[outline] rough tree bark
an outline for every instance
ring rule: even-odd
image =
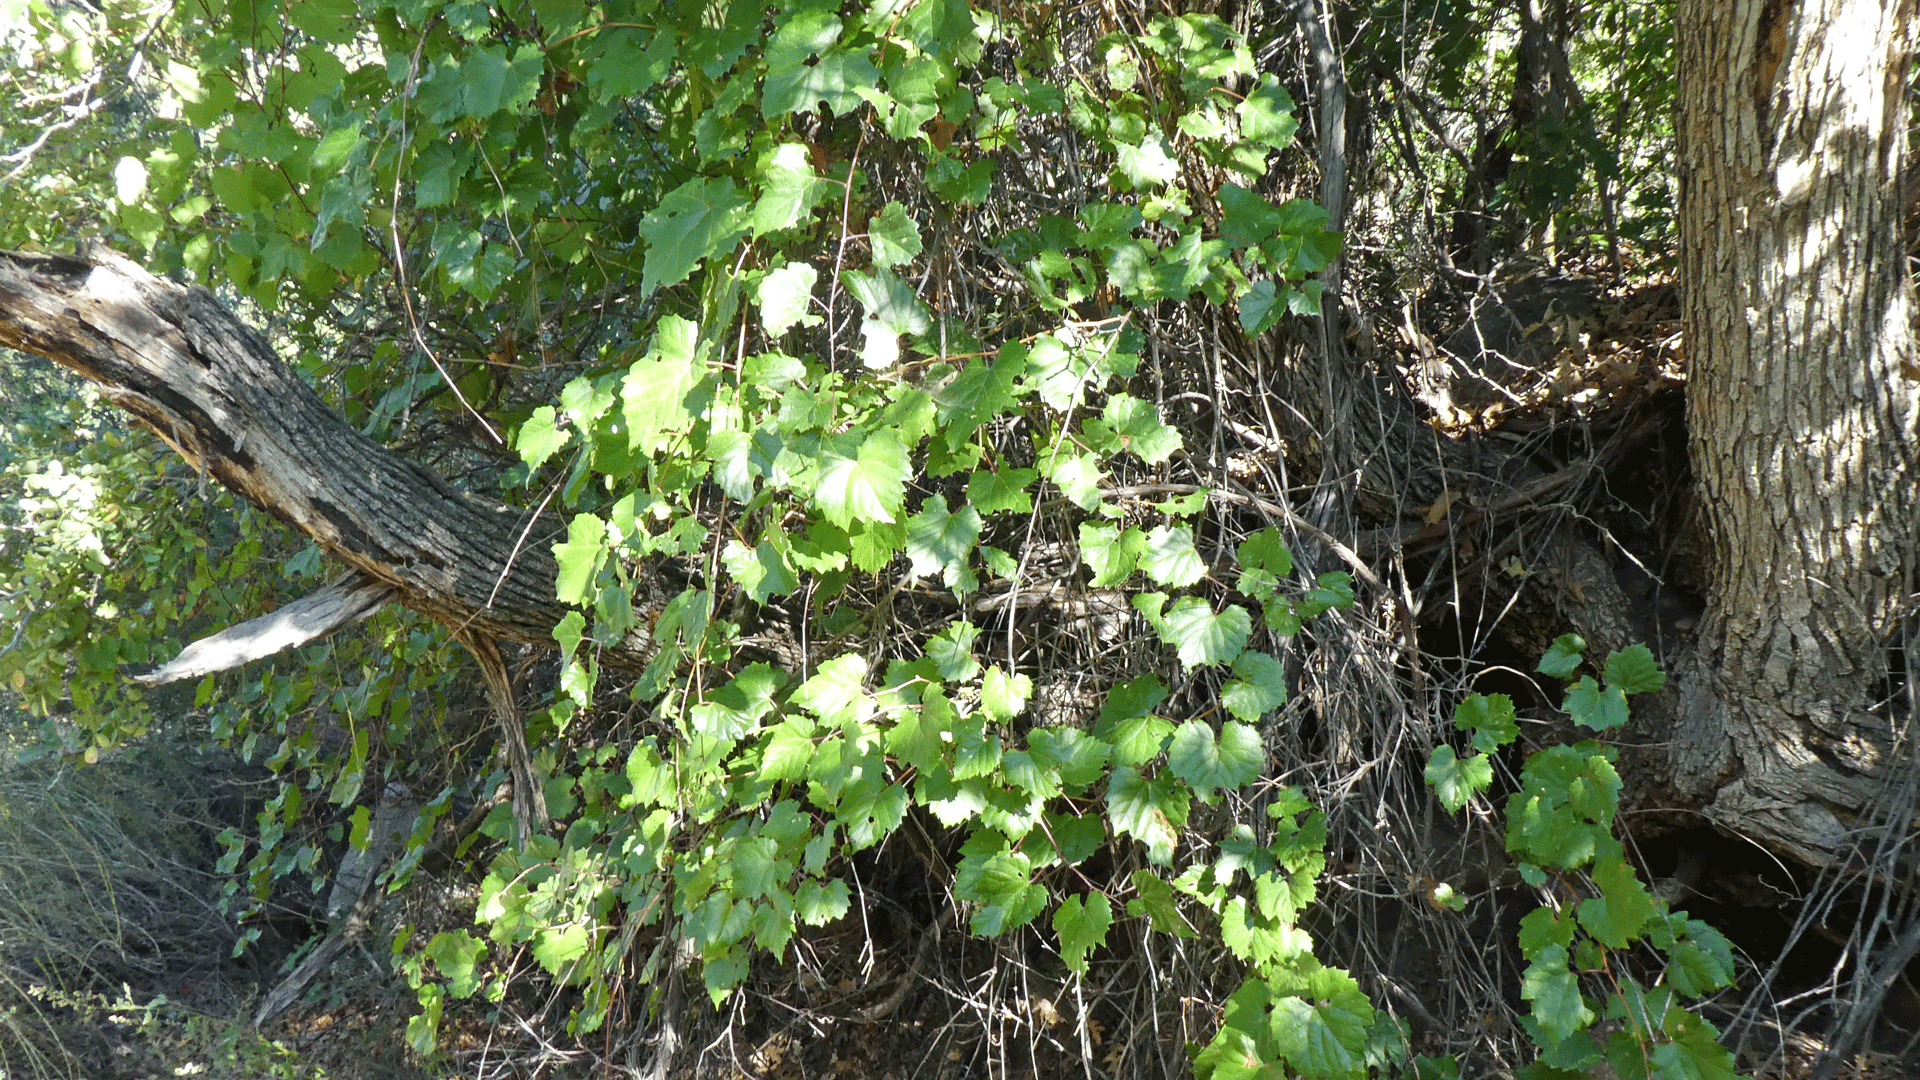
[[[537,521],[530,512],[458,492],[428,470],[378,444],[348,424],[275,356],[268,344],[206,292],[161,279],[106,249],[97,246],[84,257],[0,252],[0,345],[48,357],[99,384],[105,396],[155,433],[198,470],[299,531],[363,576],[362,597],[375,581],[391,587],[397,600],[469,637],[498,638],[553,647],[551,631],[566,611],[555,598],[554,521]],[[616,667],[638,667],[649,654],[644,630],[601,658]]]
[[[1834,864],[1883,823],[1866,819],[1883,784],[1913,762],[1902,709],[1874,708],[1909,614],[1916,545],[1914,446],[1920,399],[1909,282],[1900,243],[1900,168],[1907,132],[1905,90],[1914,12],[1912,0],[1682,0],[1678,13],[1680,177],[1691,456],[1710,540],[1709,604],[1669,754],[1675,785],[1726,827],[1819,866]]]

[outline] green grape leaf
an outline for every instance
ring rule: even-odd
[[[957,587],[981,531],[981,515],[970,505],[963,505],[958,513],[949,512],[944,496],[936,495],[927,497],[920,512],[907,522],[906,552],[912,564],[911,573],[914,577],[938,574],[949,587]]]
[[[1474,794],[1486,790],[1492,780],[1491,760],[1484,754],[1478,753],[1459,760],[1451,746],[1443,744],[1434,748],[1424,772],[1425,779],[1435,790],[1444,807],[1451,813],[1457,812],[1469,802]]]
[[[999,768],[1004,748],[998,735],[986,732],[984,715],[976,713],[959,718],[949,729],[955,751],[952,769],[953,780],[965,780],[987,776]]]
[[[1663,1026],[1666,1033],[1673,1041],[1657,1044],[1652,1051],[1650,1075],[1666,1080],[1735,1080],[1737,1075],[1735,1058],[1728,1048],[1720,1044],[1718,1033],[1711,1023],[1688,1010],[1675,1006],[1667,1011]]]
[[[928,187],[941,197],[963,205],[978,205],[984,202],[991,192],[992,180],[998,164],[995,158],[984,156],[970,165],[962,165],[958,159],[946,153],[931,154],[925,176]]]
[[[638,230],[648,244],[641,287],[642,295],[650,295],[657,287],[674,285],[686,279],[703,259],[725,252],[748,230],[748,203],[731,178],[694,177],[664,196],[656,209],[643,218]]]
[[[876,215],[870,225],[869,236],[874,266],[879,269],[887,269],[909,262],[922,252],[922,241],[918,228],[903,206],[897,202],[889,202],[880,214]]]
[[[952,827],[980,820],[988,805],[989,786],[977,777],[956,782],[951,776],[944,776],[935,772],[922,774],[916,792],[916,800],[927,808],[943,826]]]
[[[736,841],[727,859],[727,865],[733,876],[734,894],[739,899],[755,899],[765,895],[773,889],[778,878],[784,876],[778,854],[778,843],[770,837],[742,837]],[[784,873],[791,873],[792,865],[787,863]]]
[[[815,747],[812,738],[813,725],[800,716],[785,718],[770,734],[763,753],[759,772],[762,777],[771,780],[792,780],[806,777]]]
[[[1126,905],[1129,915],[1147,918],[1155,931],[1189,939],[1197,938],[1197,933],[1180,914],[1177,898],[1172,886],[1151,869],[1141,868],[1132,873],[1130,880],[1138,895]]]
[[[968,621],[962,620],[950,624],[928,642],[925,651],[927,656],[933,659],[942,679],[958,682],[970,680],[979,672],[980,666],[973,654],[973,644],[979,633],[978,627]]]
[[[1115,768],[1109,778],[1107,798],[1108,816],[1117,832],[1131,836],[1146,844],[1149,861],[1157,865],[1169,865],[1178,838],[1177,829],[1186,822],[1189,810],[1189,796],[1183,785],[1177,786],[1168,778],[1148,780],[1133,768],[1125,765]]]
[[[1161,422],[1153,403],[1121,393],[1110,396],[1100,419],[1090,419],[1082,425],[1089,447],[1106,454],[1131,452],[1150,465],[1160,464],[1180,448],[1182,441],[1177,430]]]
[[[1238,319],[1243,331],[1250,335],[1260,335],[1271,329],[1288,313],[1287,306],[1281,302],[1278,288],[1273,280],[1263,279],[1253,281],[1238,299]]]
[[[448,981],[448,989],[454,996],[463,998],[471,995],[477,986],[476,967],[486,953],[486,943],[464,930],[436,933],[419,954],[433,960]]]
[[[1236,721],[1225,722],[1217,739],[1210,726],[1201,721],[1189,720],[1176,728],[1168,753],[1169,766],[1174,775],[1188,782],[1203,801],[1211,801],[1215,789],[1234,790],[1258,778],[1266,757],[1259,735],[1253,728]]]
[[[751,924],[754,943],[778,959],[782,956],[785,946],[794,935],[794,922],[790,898],[783,891],[776,891],[767,903],[756,905]]]
[[[531,416],[522,425],[515,439],[516,448],[528,468],[536,469],[570,441],[573,433],[556,425],[557,415],[552,406],[543,405],[535,408]]]
[[[1297,997],[1283,997],[1276,1000],[1270,1020],[1270,1030],[1276,1046],[1286,1061],[1304,1076],[1334,1080],[1358,1080],[1366,1076],[1365,1055],[1369,1020],[1333,1002],[1310,1003]]]
[[[749,548],[737,541],[728,541],[720,556],[729,576],[741,586],[755,603],[765,604],[770,597],[787,593],[799,588],[799,581],[792,567],[788,564],[785,551],[771,541],[763,540],[755,548]]]
[[[925,334],[932,325],[926,308],[914,294],[912,287],[887,270],[870,274],[848,270],[842,278],[864,309],[863,335],[867,338],[862,360],[869,368],[882,369],[893,366],[899,359],[899,336]]]
[[[1312,947],[1311,938],[1306,932],[1283,922],[1277,923],[1253,914],[1244,896],[1235,895],[1229,900],[1220,914],[1221,940],[1233,954],[1259,967],[1269,966],[1276,962],[1310,955]]]
[[[1072,896],[1061,901],[1052,918],[1052,926],[1060,940],[1060,954],[1067,967],[1076,974],[1085,975],[1087,968],[1087,957],[1092,950],[1103,945],[1113,920],[1111,901],[1101,892],[1090,892],[1084,897]]]
[[[1302,605],[1311,609],[1310,614],[1317,614],[1328,609],[1351,607],[1354,597],[1351,576],[1342,571],[1334,571],[1319,575],[1316,581],[1316,587],[1308,591],[1302,599]]]
[[[923,693],[922,709],[916,711],[910,710],[896,722],[887,735],[887,746],[901,764],[924,771],[933,768],[940,762],[944,747],[941,735],[951,728],[954,714],[951,704],[937,688],[929,687]]]
[[[1113,759],[1116,764],[1134,766],[1144,765],[1162,752],[1174,730],[1172,723],[1158,716],[1139,716],[1122,720],[1114,724],[1104,737],[1111,738]]]
[[[1169,697],[1168,688],[1156,675],[1149,673],[1111,688],[1099,714],[1099,728],[1095,733],[1104,736],[1104,732],[1120,721],[1149,714]]]
[[[1524,955],[1530,959],[1537,955],[1542,948],[1555,945],[1565,948],[1571,945],[1575,931],[1575,920],[1564,916],[1549,907],[1543,906],[1535,909],[1522,918],[1518,935],[1518,942]]]
[[[1558,945],[1547,945],[1536,954],[1523,976],[1521,998],[1532,1003],[1532,1017],[1542,1031],[1552,1038],[1554,1045],[1589,1026],[1596,1017],[1580,995],[1577,977],[1569,970],[1567,949]]]
[[[1179,179],[1180,165],[1168,152],[1164,141],[1157,135],[1148,135],[1140,144],[1118,143],[1115,148],[1118,171],[1136,191],[1150,186],[1165,186]]]
[[[1057,768],[1064,784],[1070,789],[1083,789],[1104,777],[1104,766],[1113,749],[1110,744],[1077,728],[1067,727],[1032,728],[1028,734],[1029,748],[1037,761],[1050,768]]]
[[[882,429],[856,441],[855,446],[838,439],[831,448],[823,447],[814,501],[831,522],[845,530],[856,521],[892,523],[903,509],[904,488],[909,469],[907,449],[890,429]]]
[[[1571,678],[1573,672],[1580,664],[1586,644],[1583,638],[1576,634],[1565,634],[1555,639],[1549,650],[1538,663],[1535,670],[1550,677],[1564,679]]]
[[[1582,901],[1577,908],[1580,925],[1597,941],[1608,948],[1623,949],[1639,938],[1641,929],[1659,914],[1653,898],[1623,858],[1611,857],[1598,860],[1590,872],[1591,878],[1600,889],[1600,895]]]
[[[1236,553],[1241,566],[1261,570],[1277,578],[1284,577],[1292,572],[1293,564],[1291,554],[1277,529],[1268,527],[1250,535],[1237,546]]]
[[[812,326],[821,322],[823,317],[811,313],[812,290],[817,281],[818,272],[810,263],[800,262],[785,265],[768,271],[755,286],[755,297],[760,309],[762,327],[770,337],[779,337],[794,325]]]
[[[585,955],[588,947],[588,924],[584,921],[573,921],[561,924],[543,927],[535,933],[531,946],[531,954],[540,967],[551,975],[560,976],[568,966]]]
[[[802,222],[825,193],[826,185],[819,180],[813,169],[805,145],[797,143],[787,143],[774,148],[761,158],[759,170],[762,192],[752,211],[750,222],[755,234],[764,234],[790,228]]]
[[[1005,723],[1024,710],[1033,688],[1031,677],[1022,672],[1009,676],[998,664],[987,668],[981,689],[981,709],[990,718],[997,722]]]
[[[558,565],[556,584],[557,597],[562,603],[580,605],[587,604],[595,580],[606,554],[606,523],[595,514],[579,514],[570,519],[568,540],[553,545],[553,553]]]
[[[1575,723],[1599,731],[1610,730],[1624,725],[1629,720],[1629,708],[1625,694],[1619,687],[1609,686],[1603,690],[1590,676],[1582,676],[1567,692],[1563,708],[1572,718]]]
[[[877,573],[886,567],[905,543],[905,523],[889,523],[865,521],[856,523],[849,533],[848,542],[853,565],[864,573]]]
[[[770,47],[767,52],[768,68],[761,97],[763,117],[770,120],[790,113],[812,111],[823,105],[837,115],[846,115],[861,104],[860,89],[879,85],[879,71],[864,53],[847,48],[828,48],[811,64],[804,62],[804,57],[791,59]]]
[[[622,412],[628,427],[628,448],[636,453],[651,454],[665,447],[671,435],[689,430],[695,417],[685,403],[697,379],[698,326],[676,315],[662,317],[648,353],[632,364],[621,385]]]
[[[1620,846],[1610,832],[1622,782],[1606,757],[1574,747],[1558,746],[1536,753],[1523,768],[1523,789],[1510,799],[1506,808],[1508,849],[1529,862],[1576,868]]]
[[[1047,406],[1058,411],[1065,412],[1079,403],[1092,365],[1090,350],[1078,344],[1070,344],[1061,333],[1044,334],[1035,340],[1028,352],[1028,362],[1025,379]]]
[[[979,58],[980,46],[972,13],[965,0],[928,0],[915,6],[899,23],[899,32],[930,56],[954,61],[969,62]]]
[[[809,877],[801,883],[794,900],[795,912],[802,922],[814,926],[823,926],[845,915],[850,907],[850,890],[845,881],[836,878],[823,884]]]
[[[742,503],[752,498],[760,480],[766,478],[769,461],[764,454],[759,453],[753,435],[738,431],[718,430],[708,432],[705,459],[713,464],[713,479],[729,497]]]
[[[1233,669],[1237,678],[1224,685],[1220,692],[1221,704],[1238,719],[1250,724],[1255,723],[1267,713],[1284,705],[1289,698],[1284,666],[1276,659],[1263,651],[1247,650],[1234,660]]]
[[[1518,738],[1517,716],[1511,699],[1505,694],[1482,695],[1477,693],[1468,696],[1456,707],[1454,724],[1459,730],[1471,732],[1473,748],[1484,753],[1490,753]]]
[[[1675,943],[1669,951],[1668,979],[1676,991],[1691,997],[1700,997],[1715,990],[1733,985],[1734,971],[1731,946],[1725,937],[1711,925],[1697,920],[1675,919],[1684,927],[1685,937]]]
[[[1145,549],[1145,537],[1139,529],[1130,527],[1122,531],[1116,527],[1083,521],[1078,527],[1081,557],[1093,572],[1091,584],[1097,588],[1106,588],[1123,583],[1133,573],[1139,556]]]
[[[854,715],[856,707],[862,704],[865,698],[865,683],[869,670],[866,661],[859,654],[847,653],[829,660],[794,693],[793,703],[812,712],[825,723],[837,724]]]
[[[561,406],[569,420],[576,425],[584,427],[593,424],[611,408],[615,400],[615,395],[610,381],[605,379],[590,381],[584,378],[575,378],[563,389],[560,396]]]
[[[1183,588],[1195,583],[1205,576],[1206,566],[1195,549],[1192,530],[1187,526],[1168,527],[1157,526],[1147,534],[1139,561],[1141,567],[1156,584],[1172,588]]]
[[[1011,467],[997,471],[977,470],[968,477],[967,502],[983,516],[1006,510],[1022,514],[1030,513],[1033,509],[1031,498],[1026,489],[1038,476],[1037,470]]]
[[[970,923],[973,934],[983,936],[995,936],[1024,925],[1038,915],[1044,907],[1047,895],[1045,888],[1032,882],[1030,860],[1022,853],[1001,851],[990,855],[970,854],[962,859],[956,871],[953,888],[956,898],[980,904]]]
[[[1267,73],[1236,109],[1242,139],[1273,148],[1281,148],[1290,143],[1298,126],[1294,115],[1295,104],[1276,76]]]
[[[1012,750],[1005,753],[1001,766],[1005,781],[1009,786],[1034,798],[1045,800],[1061,793],[1061,787],[1058,774],[1027,750]]]
[[[1231,606],[1216,614],[1206,602],[1198,597],[1181,597],[1161,618],[1157,628],[1162,641],[1174,647],[1182,665],[1188,668],[1228,662],[1244,649],[1251,631],[1251,620],[1247,610],[1238,606]]]
[[[978,357],[969,360],[965,368],[934,395],[939,423],[944,428],[949,449],[956,449],[968,440],[981,425],[1017,409],[1018,398],[1028,391],[1020,380],[1027,370],[1028,350],[1015,341],[1003,346],[991,364]]]
[[[1106,842],[1107,835],[1103,819],[1096,815],[1076,816],[1050,813],[1044,816],[1057,853],[1064,864],[1073,865],[1093,856]]]
[[[1102,476],[1095,455],[1089,452],[1078,454],[1058,453],[1049,460],[1046,477],[1057,485],[1066,497],[1081,509],[1091,511],[1100,505],[1102,498],[1100,483]]]
[[[663,805],[673,799],[677,783],[673,770],[666,768],[650,736],[636,745],[630,754],[624,770],[632,793],[622,798],[622,807]]]
[[[1637,643],[1610,655],[1604,665],[1604,678],[1610,688],[1629,694],[1657,691],[1666,684],[1666,676],[1646,645]]]
[[[1220,189],[1218,197],[1223,214],[1219,229],[1220,237],[1234,250],[1260,246],[1280,229],[1281,216],[1270,201],[1256,192],[1235,184],[1223,184]]]

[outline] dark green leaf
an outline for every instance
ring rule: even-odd
[[[1555,639],[1547,653],[1542,657],[1535,670],[1550,677],[1564,679],[1570,678],[1580,663],[1587,643],[1577,634],[1565,634]]]
[[[1457,812],[1469,802],[1474,795],[1490,786],[1492,778],[1491,762],[1485,754],[1475,754],[1465,759],[1458,759],[1452,747],[1443,744],[1434,748],[1424,774],[1427,783],[1433,786],[1444,807],[1450,812]]]
[[[1265,763],[1265,752],[1258,734],[1254,729],[1236,721],[1226,721],[1217,739],[1209,726],[1202,722],[1189,720],[1176,729],[1168,753],[1169,768],[1177,776],[1187,781],[1203,800],[1210,801],[1216,789],[1234,790],[1258,778]]]
[[[1284,668],[1278,660],[1263,651],[1247,650],[1234,660],[1233,670],[1237,677],[1221,688],[1221,703],[1238,719],[1250,724],[1257,723],[1263,715],[1286,704],[1288,691]]]
[[[1176,785],[1169,779],[1148,780],[1130,766],[1116,767],[1109,779],[1107,800],[1109,817],[1118,832],[1132,836],[1146,844],[1149,861],[1158,865],[1169,865],[1178,837],[1176,829],[1185,822],[1188,812],[1188,795],[1183,785]]]
[[[1666,676],[1645,644],[1635,644],[1609,655],[1604,666],[1604,677],[1609,687],[1630,694],[1657,691],[1665,685]]]
[[[1052,925],[1060,941],[1060,954],[1068,969],[1083,976],[1086,972],[1088,952],[1104,944],[1112,919],[1111,903],[1105,895],[1098,892],[1089,892],[1085,897],[1071,896],[1062,901],[1053,916]]]
[[[1587,1006],[1579,991],[1577,978],[1568,969],[1566,948],[1550,944],[1540,950],[1523,975],[1522,998],[1532,1003],[1532,1018],[1555,1044],[1584,1029],[1594,1021],[1595,1015]]]

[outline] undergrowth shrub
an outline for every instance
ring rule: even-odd
[[[1642,883],[1614,830],[1622,782],[1615,770],[1617,751],[1593,739],[1538,750],[1529,756],[1505,805],[1506,845],[1524,882],[1538,891],[1542,903],[1520,922],[1519,945],[1528,962],[1521,993],[1530,1010],[1520,1021],[1540,1057],[1517,1075],[1524,1080],[1558,1080],[1606,1072],[1619,1077],[1732,1077],[1733,1057],[1692,1003],[1734,983],[1730,943],[1709,924],[1673,910]],[[1568,682],[1563,709],[1575,724],[1600,734],[1617,729],[1629,720],[1628,695],[1660,690],[1666,679],[1647,647],[1637,644],[1608,655],[1597,682],[1591,673],[1577,676],[1586,644],[1578,635],[1562,635],[1538,664],[1537,673]],[[1425,775],[1450,813],[1485,795],[1495,782],[1495,754],[1520,735],[1515,710],[1508,696],[1473,694],[1456,708],[1455,725],[1470,736],[1471,752],[1462,757],[1448,744],[1434,748]]]

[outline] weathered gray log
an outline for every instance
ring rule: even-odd
[[[456,491],[438,476],[354,429],[278,358],[263,338],[220,305],[210,293],[157,277],[97,244],[82,257],[0,252],[0,345],[47,357],[101,385],[103,394],[180,453],[193,467],[285,522],[369,579],[392,586],[398,601],[462,633],[553,647],[550,632],[566,611],[555,597],[556,565],[550,546],[560,525],[524,510]],[[600,657],[608,666],[630,668],[643,663],[649,650],[646,633],[639,631]]]

